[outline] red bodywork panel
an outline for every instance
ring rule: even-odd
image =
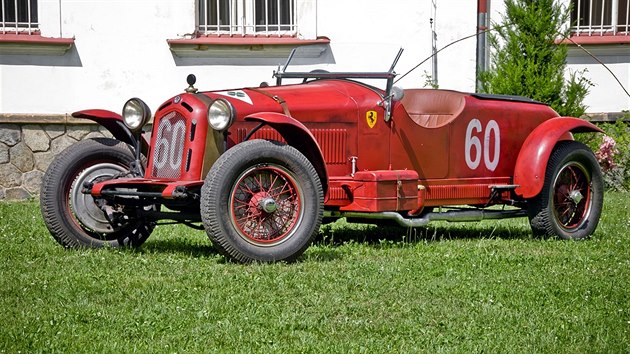
[[[380,170],[376,171],[365,171],[357,172],[352,180],[346,180],[340,183],[342,187],[352,198],[352,203],[341,208],[340,210],[376,212],[385,211],[397,211],[414,210],[419,207],[418,196],[418,175],[415,171],[407,170]]]
[[[514,174],[514,182],[520,186],[515,189],[517,194],[521,195],[525,198],[532,198],[542,191],[546,171],[546,167],[555,143],[569,132],[603,132],[601,129],[586,121],[576,118],[564,117],[546,121],[534,129],[524,143],[519,153]]]
[[[133,146],[133,137],[131,132],[126,128],[121,115],[107,110],[97,109],[90,110],[83,110],[72,113],[72,117],[87,119],[91,120],[105,127],[116,139],[127,143]],[[148,152],[148,143],[144,137],[142,137],[142,152]]]
[[[591,124],[575,118],[562,118],[547,105],[523,99],[477,95],[445,90],[414,89],[405,91],[404,99],[394,103],[390,120],[386,121],[383,101],[384,91],[348,79],[314,80],[305,84],[181,94],[164,103],[156,112],[145,179],[107,181],[95,186],[93,194],[99,194],[103,187],[134,186],[163,193],[164,198],[174,198],[177,186],[200,187],[215,157],[209,157],[248,139],[265,139],[283,141],[295,147],[311,161],[322,181],[326,195],[325,207],[333,210],[371,212],[390,211],[414,211],[426,206],[473,204],[486,205],[493,203],[491,198],[530,198],[539,192],[548,158],[557,141],[570,138],[571,131],[600,131]],[[230,102],[237,114],[236,122],[224,133],[214,132],[209,126],[206,116],[209,105],[216,99],[224,99]],[[108,114],[92,110],[89,118],[106,124]],[[226,146],[215,146],[210,142],[224,139]]]

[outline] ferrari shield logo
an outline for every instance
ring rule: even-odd
[[[369,127],[369,128],[373,128],[376,124],[378,117],[378,115],[376,111],[370,111],[366,112],[366,120]]]

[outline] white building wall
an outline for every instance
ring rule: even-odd
[[[194,31],[195,21],[195,0],[40,0],[40,27],[45,37],[75,37],[75,46],[63,56],[5,54],[0,45],[0,114],[64,114],[81,109],[100,108],[118,111],[129,97],[141,96],[154,110],[162,101],[186,88],[185,78],[188,73],[196,74],[199,88],[204,90],[257,85],[263,81],[272,82],[271,73],[283,59],[256,59],[254,51],[247,60],[227,58],[180,58],[172,54],[165,40],[179,38]],[[432,1],[402,0],[381,1],[371,0],[304,0],[300,8],[300,23],[304,37],[327,36],[331,41],[328,50],[320,57],[302,61],[303,69],[324,68],[328,70],[387,70],[399,47],[406,49],[396,69],[400,75],[431,55],[431,35]],[[595,84],[587,100],[590,112],[616,112],[630,108],[630,100],[603,67],[572,51],[569,60],[569,70],[588,69],[587,76]],[[440,88],[473,91],[475,86],[475,55],[476,41],[474,37],[453,45],[438,54],[438,76]],[[434,0],[437,6],[435,19],[438,48],[476,32],[477,1],[447,0]],[[626,46],[613,51],[601,49],[603,57],[627,88],[630,83],[629,65],[630,53]],[[403,87],[422,87],[432,71],[431,59],[398,84]],[[503,0],[491,1],[491,20],[500,22],[503,9]]]
[[[255,61],[255,52],[248,61],[213,58],[179,58],[172,54],[165,40],[179,38],[194,31],[195,21],[195,4],[193,0],[40,0],[40,28],[44,37],[75,37],[75,46],[63,56],[8,54],[0,52],[0,114],[64,114],[87,108],[102,108],[118,111],[129,97],[142,97],[154,109],[164,100],[184,89],[186,74],[193,73],[197,76],[199,89],[214,89],[257,85],[262,81],[272,82],[272,72],[283,59]],[[332,0],[306,0],[301,8],[301,23],[304,37],[326,36],[331,39],[329,51],[320,58],[309,59],[301,70],[322,67],[328,70],[360,70],[387,71],[400,46],[406,49],[397,67],[397,73],[403,73],[431,54],[431,1],[399,0],[390,1]],[[438,54],[440,87],[468,91],[474,90],[475,40],[469,39]],[[475,33],[476,5],[473,1],[437,0],[436,24],[439,48],[462,36]],[[427,79],[425,73],[431,73],[431,59],[398,84],[404,87],[422,87]],[[325,63],[316,65],[319,59]]]

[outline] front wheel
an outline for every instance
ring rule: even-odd
[[[528,210],[528,215],[533,233],[538,236],[557,236],[564,239],[583,239],[589,237],[596,228],[601,214],[603,202],[603,183],[601,171],[594,155],[586,145],[573,141],[561,141],[554,149],[548,163],[543,189],[539,195],[531,200]]]
[[[224,153],[211,168],[202,187],[201,204],[201,214],[204,226],[210,239],[218,250],[233,261],[242,262],[252,262],[293,261],[309,246],[321,223],[323,212],[323,193],[321,183],[313,166],[301,153],[291,146],[264,140],[253,140],[236,145]]]
[[[137,217],[134,208],[127,208],[123,206],[114,206],[119,210],[126,213],[126,223],[113,225],[103,211],[98,202],[94,200],[90,194],[85,194],[81,191],[85,185],[113,178],[127,173],[135,159],[127,145],[117,140],[105,138],[83,140],[70,146],[53,160],[43,178],[40,199],[40,206],[44,221],[52,236],[62,245],[67,248],[86,247],[96,248],[100,247],[139,246],[147,239],[155,226],[154,222],[146,221]]]

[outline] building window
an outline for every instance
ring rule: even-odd
[[[263,35],[294,36],[297,32],[295,0],[198,0],[198,32],[203,35],[213,34],[242,35]]]
[[[0,14],[1,26],[0,34],[17,33],[32,33],[38,31],[38,9],[37,0],[1,0]]]
[[[628,35],[630,32],[630,0],[571,0],[571,20],[573,32],[577,35]]]

